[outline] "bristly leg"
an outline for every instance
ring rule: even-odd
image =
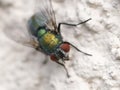
[[[55,62],[57,63],[62,66],[63,66],[67,74],[68,79],[70,76],[66,67],[64,64],[57,61]]]
[[[72,26],[77,26],[81,24],[83,24],[89,21],[90,20],[92,19],[90,18],[86,20],[77,24],[73,24],[65,23],[63,22],[58,24],[58,28],[57,28],[59,33],[61,33],[61,31],[59,30],[61,30],[60,26],[61,28],[61,25],[65,25]]]
[[[82,51],[72,44],[68,42],[64,42],[64,43],[68,43],[69,44],[73,47],[78,51],[86,55],[91,56],[92,56],[92,55]]]

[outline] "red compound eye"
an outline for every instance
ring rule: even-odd
[[[63,51],[68,52],[69,52],[70,48],[70,45],[68,43],[64,43],[60,45],[60,47]]]
[[[52,61],[57,61],[58,60],[56,56],[53,54],[51,54],[50,57]]]

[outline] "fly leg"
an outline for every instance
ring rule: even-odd
[[[39,47],[35,47],[36,50],[39,51]]]
[[[79,26],[77,25],[83,24],[89,21],[90,20],[92,19],[90,17],[89,19],[84,21],[77,24],[72,24],[66,23],[62,22],[64,23],[59,23],[58,25],[58,29],[57,27],[59,34],[61,31],[60,32],[61,28],[60,29],[61,25],[62,25],[75,26]]]
[[[60,61],[55,61],[55,62],[64,67],[65,70],[67,74],[68,79],[70,76],[66,67],[64,64],[59,62]]]
[[[48,63],[48,58],[47,56],[43,62],[41,63],[46,64]]]
[[[72,44],[68,42],[63,42],[66,43],[67,43],[73,47],[78,51],[86,55],[91,56],[92,56],[92,55],[82,51]]]

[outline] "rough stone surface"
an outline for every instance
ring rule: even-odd
[[[26,22],[27,18],[31,16],[33,12],[33,4],[34,6],[33,0],[0,0],[0,90],[120,90],[120,0],[53,0],[53,6],[56,14],[57,22],[63,22],[61,21],[72,23],[76,23],[87,19],[92,17],[92,20],[85,24],[81,25],[77,27],[73,27],[63,26],[62,28],[62,32],[64,39],[74,44],[79,48],[84,51],[93,55],[94,56],[87,56],[83,54],[78,52],[72,48],[70,54],[71,60],[65,63],[68,69],[71,77],[69,78],[66,77],[66,74],[63,68],[57,64],[49,60],[47,64],[42,64],[48,57],[42,53],[38,52],[33,49],[14,42],[10,39],[3,33],[5,29],[9,29],[12,32],[13,27],[20,29],[21,25],[23,25],[23,22]]]

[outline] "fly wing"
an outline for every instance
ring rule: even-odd
[[[47,28],[51,30],[56,31],[57,29],[56,20],[54,12],[52,5],[52,4],[51,0],[36,0],[35,13],[35,18],[38,24],[39,22],[40,26],[42,26],[46,25]]]
[[[24,45],[27,46],[35,48],[39,45],[37,41],[34,36],[33,37],[31,33],[29,33],[29,30],[25,27],[27,26],[24,22],[26,21],[19,22],[21,21],[14,21],[13,19],[12,23],[8,23],[8,24],[3,32],[4,32],[6,36],[16,42]]]
[[[8,38],[9,38],[15,41],[24,45],[36,48],[40,45],[39,44],[36,38],[31,34],[30,30],[26,28],[29,25],[26,23],[24,23],[28,21],[17,21],[15,20],[8,24],[5,29],[4,32]],[[47,28],[54,31],[58,30],[55,28],[57,28],[56,21],[52,5],[51,0],[36,0],[35,9],[35,15],[34,13],[35,20],[37,23],[38,24],[41,26],[45,26],[45,24]]]

